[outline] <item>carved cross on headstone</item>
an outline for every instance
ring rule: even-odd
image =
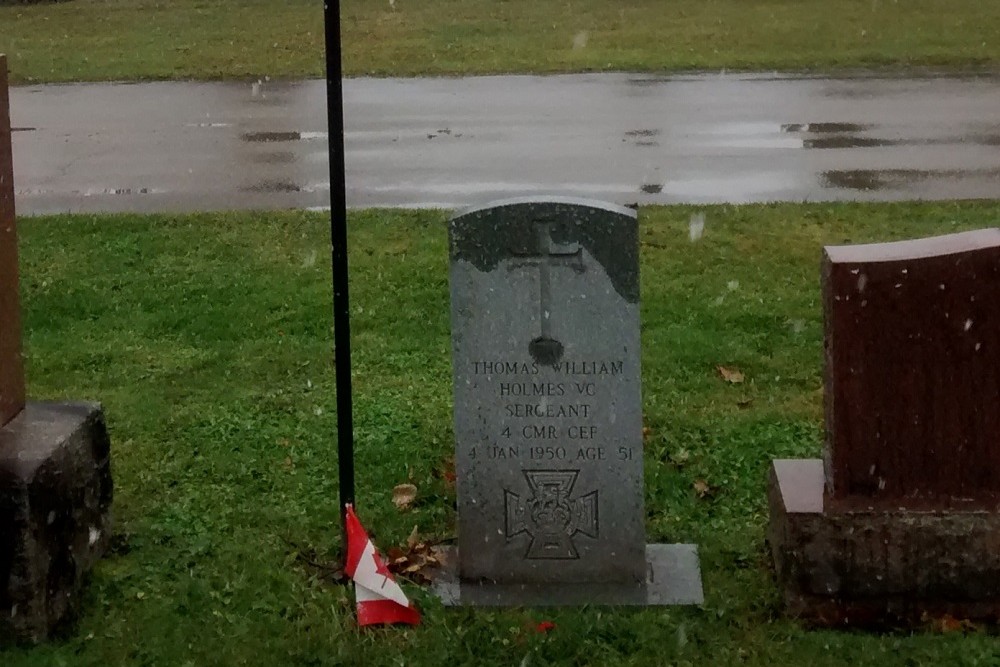
[[[12,156],[6,57],[0,54],[0,426],[5,425],[25,407],[25,387],[21,347],[21,329],[19,301],[17,236],[15,218]]]
[[[555,244],[551,237],[551,220],[542,218],[534,221],[536,232],[536,250],[528,253],[513,253],[515,259],[508,265],[508,270],[526,267],[537,268],[539,277],[539,307],[540,335],[529,343],[529,351],[533,359],[540,364],[549,365],[559,361],[563,352],[563,344],[552,337],[550,320],[552,311],[551,276],[550,271],[553,266],[566,266],[578,273],[585,272],[585,267],[582,261],[582,249],[578,243],[574,243],[563,245]]]
[[[505,490],[505,532],[508,541],[521,534],[527,534],[531,539],[525,559],[578,559],[578,552],[572,539],[578,532],[593,538],[598,538],[598,490],[577,498],[571,497],[579,473],[577,469],[554,471],[524,471],[524,476],[533,495],[527,499],[509,490]]]

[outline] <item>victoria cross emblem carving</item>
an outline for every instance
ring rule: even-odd
[[[579,557],[573,538],[579,533],[594,538],[598,538],[598,490],[577,498],[571,498],[579,470],[559,471],[523,471],[532,496],[524,497],[507,489],[504,490],[505,515],[505,533],[508,541],[521,534],[527,534],[531,540],[524,558],[531,559],[575,559]]]

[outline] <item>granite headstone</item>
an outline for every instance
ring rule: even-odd
[[[454,404],[459,517],[457,561],[449,601],[464,604],[661,604],[701,602],[700,578],[694,545],[646,545],[644,525],[642,422],[639,323],[638,231],[635,211],[602,203],[568,199],[518,199],[498,202],[457,215],[450,224]]]
[[[0,54],[0,644],[37,642],[49,637],[57,627],[65,625],[79,605],[86,575],[109,545],[112,484],[110,465],[110,444],[101,407],[92,403],[45,403],[25,401],[18,294],[17,231],[15,227],[13,177],[6,58]]]
[[[21,330],[19,300],[17,235],[15,219],[11,130],[9,112],[6,57],[0,55],[0,426],[7,423],[25,407],[25,385],[21,349]]]
[[[988,229],[914,241],[825,248],[822,273],[825,323],[826,437],[823,460],[775,460],[771,475],[769,540],[789,612],[825,625],[913,622],[935,613],[967,618],[1000,617],[1000,388],[1000,230]]]

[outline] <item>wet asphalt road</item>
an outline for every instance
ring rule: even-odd
[[[345,81],[347,188],[349,206],[457,207],[509,196],[554,194],[591,197],[622,203],[725,202],[1000,198],[1000,77],[835,79],[726,75],[659,78],[641,74],[592,75],[483,77],[460,79],[357,79]],[[324,82],[296,82],[30,86],[12,90],[16,200],[19,213],[225,210],[323,207],[329,204]]]

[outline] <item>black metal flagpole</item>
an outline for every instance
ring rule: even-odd
[[[348,276],[346,186],[344,154],[344,125],[342,81],[340,0],[326,0],[324,6],[327,100],[331,217],[333,301],[337,404],[337,422],[340,508],[343,526],[345,506],[354,503],[355,488],[354,481],[353,421]]]

